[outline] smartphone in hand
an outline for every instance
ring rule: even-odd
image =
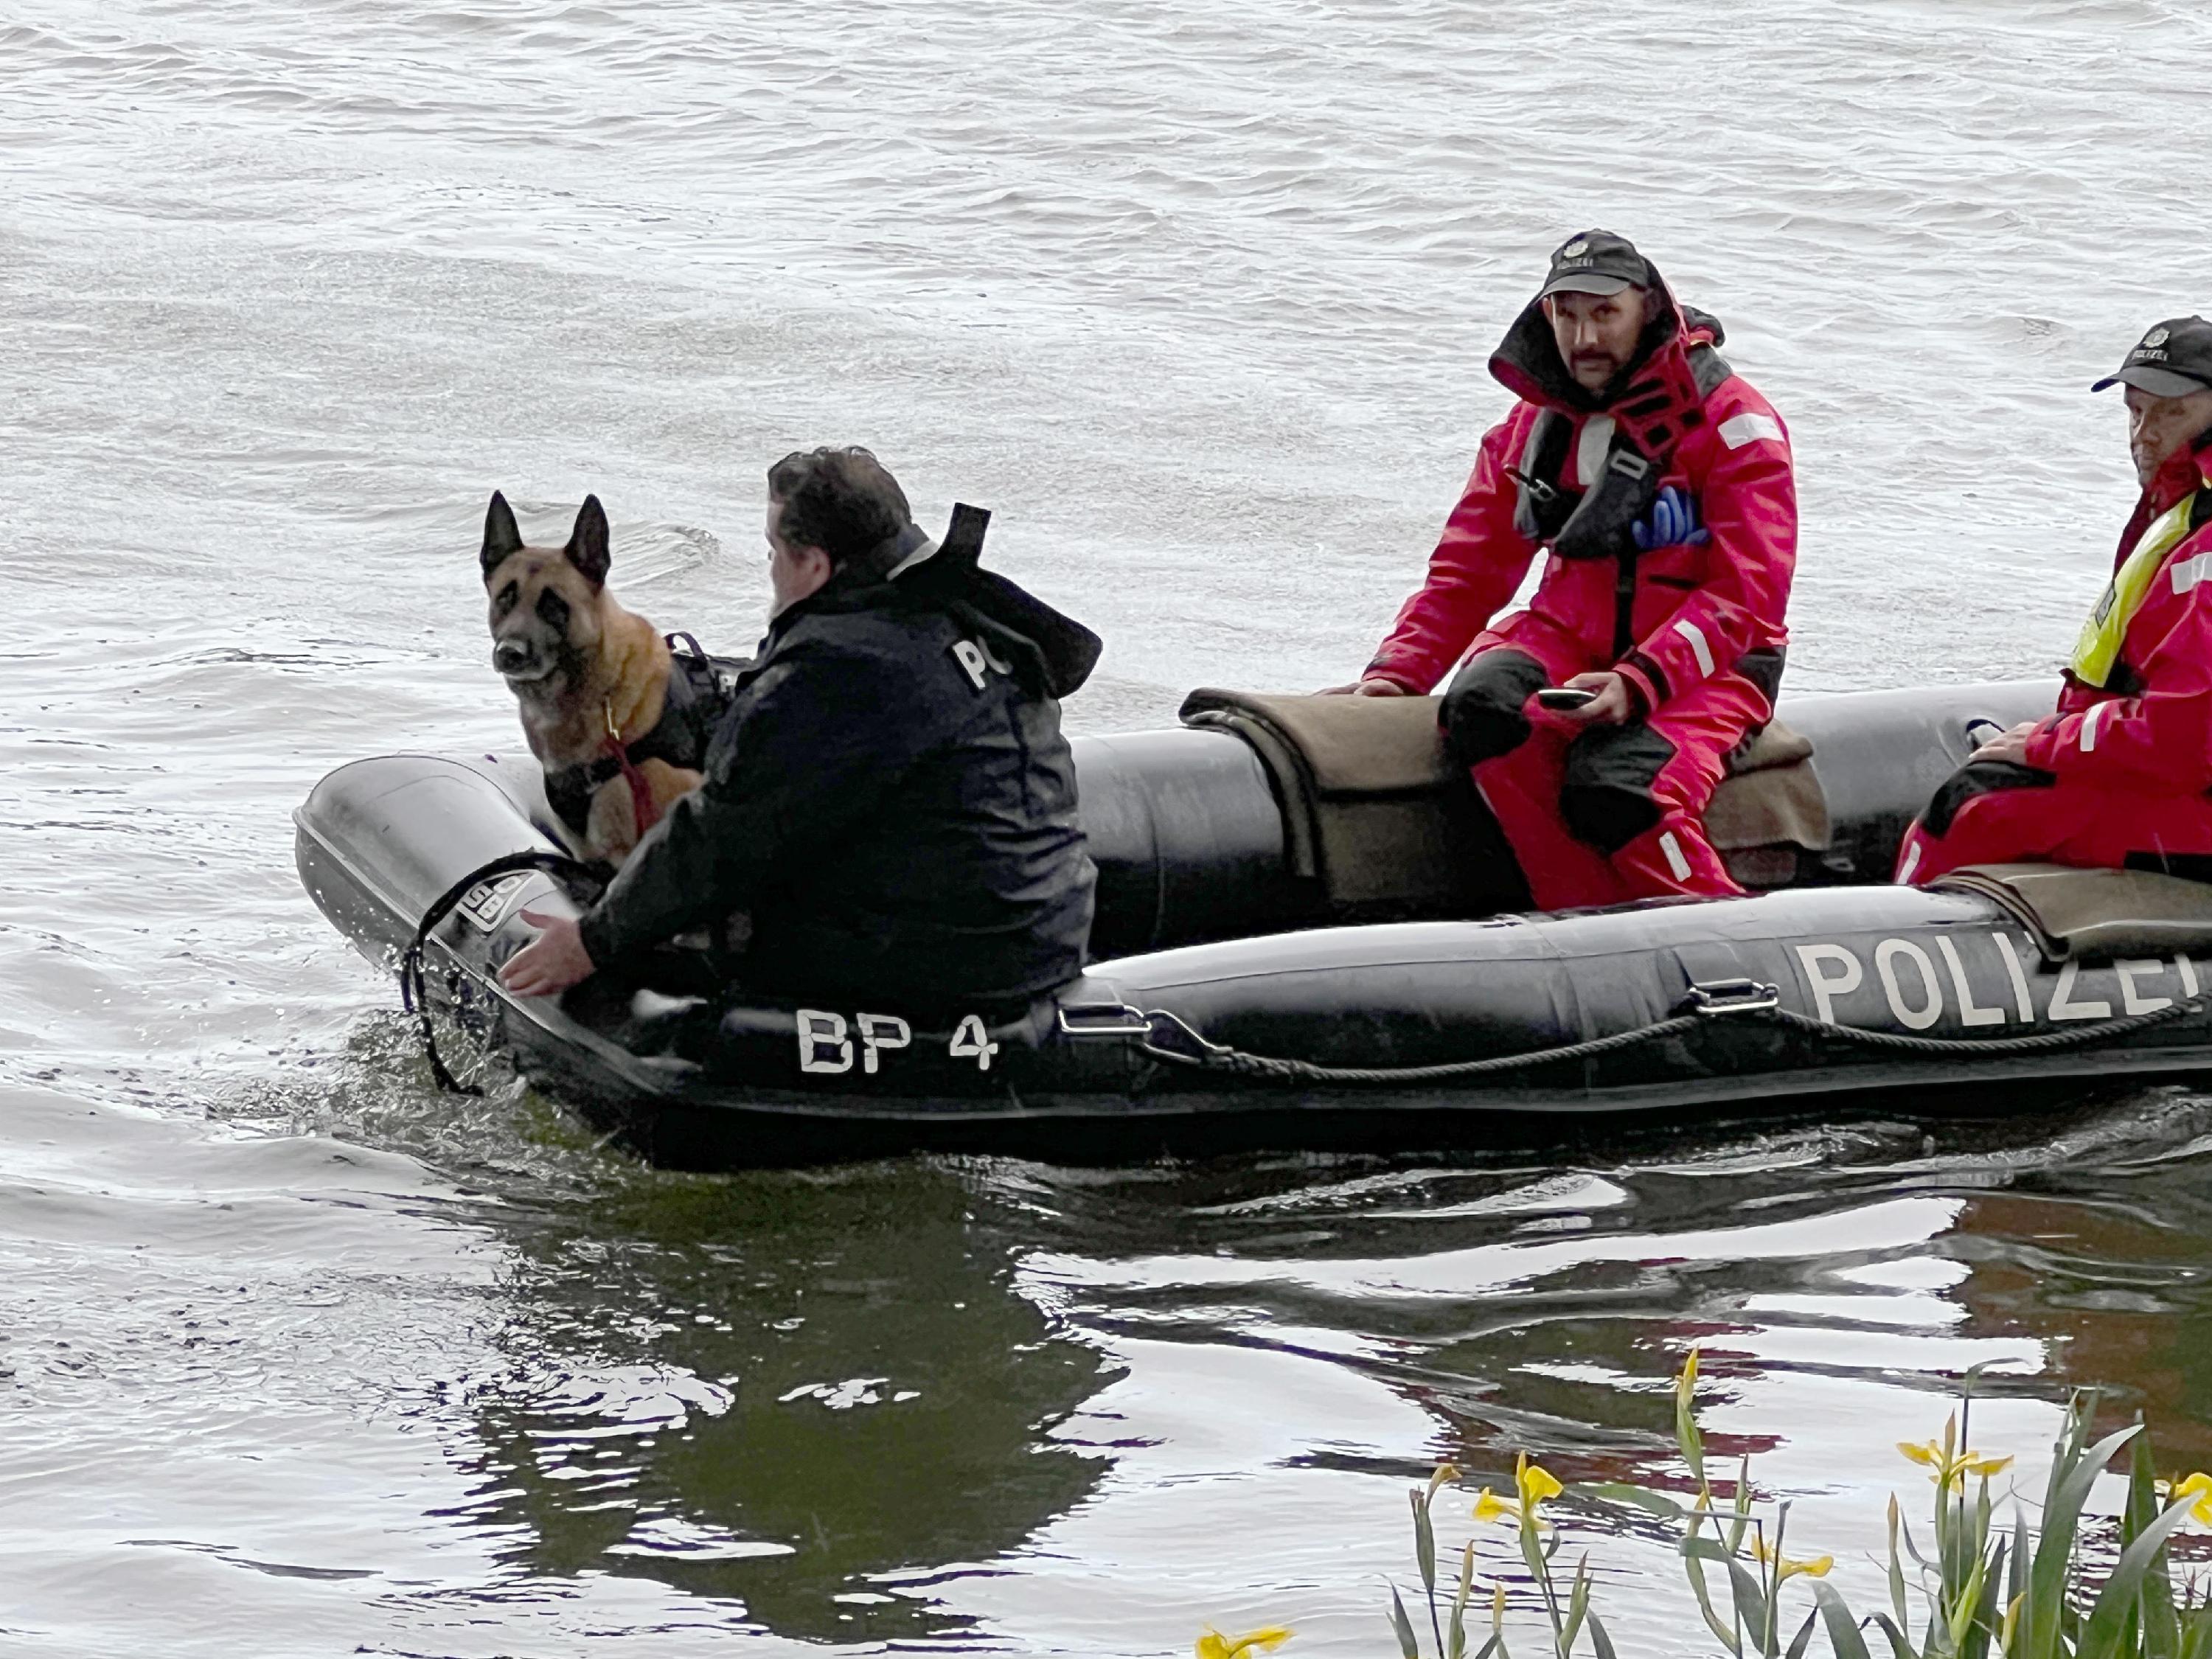
[[[1595,701],[1598,693],[1582,689],[1562,687],[1544,687],[1535,692],[1536,701],[1541,708],[1558,712],[1565,712],[1581,708]]]

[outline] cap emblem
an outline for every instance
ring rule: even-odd
[[[2144,348],[2154,349],[2164,345],[2169,337],[2169,331],[2165,326],[2155,327],[2145,336],[2142,343]]]
[[[1589,246],[1587,239],[1577,238],[1560,248],[1559,257],[1567,259],[1580,258],[1589,252]]]

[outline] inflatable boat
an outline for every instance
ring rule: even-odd
[[[1780,719],[1732,763],[1707,828],[1750,896],[1535,915],[1480,799],[1439,750],[1431,701],[1192,694],[1178,728],[1075,740],[1085,822],[1101,881],[1090,972],[1024,1011],[916,1020],[897,1007],[726,1005],[681,974],[601,975],[559,1000],[514,999],[496,985],[495,969],[535,934],[522,909],[576,910],[587,899],[529,761],[401,755],[353,762],[325,776],[295,816],[301,878],[325,915],[374,961],[405,964],[425,1006],[448,1017],[447,1048],[485,1048],[652,1160],[701,1168],[860,1157],[911,1148],[997,1150],[1079,1162],[1220,1146],[1423,1148],[1528,1135],[1531,1114],[1559,1118],[1885,1101],[1919,1109],[2212,1070],[2212,886],[2160,872],[1992,866],[1920,890],[1887,884],[1905,824],[1984,733],[2048,710],[2053,686],[2027,683],[1786,698]]]

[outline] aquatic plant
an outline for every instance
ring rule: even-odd
[[[2014,1502],[2009,1526],[1999,1525],[1992,1484],[2014,1461],[1971,1448],[1973,1373],[1940,1436],[1898,1449],[1928,1474],[1931,1505],[1918,1538],[1895,1495],[1887,1507],[1887,1607],[1861,1618],[1827,1578],[1835,1558],[1788,1554],[1789,1503],[1758,1505],[1747,1455],[1724,1501],[1716,1498],[1695,1409],[1699,1355],[1692,1349],[1675,1382],[1674,1439],[1696,1491],[1689,1504],[1644,1487],[1613,1482],[1569,1487],[1522,1454],[1510,1498],[1482,1487],[1472,1509],[1475,1522],[1512,1526],[1555,1659],[1571,1659],[1584,1641],[1595,1659],[1613,1659],[1613,1642],[1592,1603],[1588,1555],[1561,1581],[1562,1534],[1540,1511],[1562,1496],[1632,1508],[1659,1519],[1670,1530],[1694,1603],[1728,1659],[1803,1659],[1818,1630],[1837,1659],[1873,1659],[1869,1636],[1879,1638],[1890,1659],[2212,1659],[2212,1600],[2191,1583],[2176,1593],[2166,1543],[2185,1522],[2212,1526],[2212,1475],[2195,1472],[2167,1484],[2157,1480],[2141,1421],[2093,1440],[2096,1395],[2079,1393],[2069,1401],[2039,1505]],[[1420,1631],[1394,1583],[1388,1613],[1403,1659],[1424,1659],[1425,1635],[1439,1659],[1467,1659],[1467,1612],[1477,1597],[1474,1539],[1462,1547],[1457,1586],[1447,1598],[1438,1589],[1435,1503],[1460,1474],[1448,1463],[1411,1493],[1415,1564],[1425,1596],[1426,1632]],[[2085,1508],[2096,1484],[2125,1453],[2127,1488],[2112,1559],[2084,1549]],[[1490,1630],[1474,1659],[1509,1659],[1503,1582],[1487,1593]],[[1785,1588],[1796,1582],[1804,1617],[1784,1616]]]

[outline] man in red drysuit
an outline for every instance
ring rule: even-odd
[[[1939,791],[1902,843],[1896,879],[1920,884],[1962,865],[2031,860],[2088,867],[2140,867],[2212,880],[2212,322],[2193,316],[2158,324],[2093,391],[2124,384],[2132,458],[2143,491],[2118,544],[2116,572],[2083,629],[2054,714],[2017,726],[1981,746]]]
[[[1550,909],[1673,894],[1720,896],[1740,892],[1705,835],[1700,818],[1732,751],[1769,721],[1783,665],[1797,523],[1791,456],[1785,428],[1771,405],[1717,355],[1718,322],[1679,306],[1656,270],[1625,238],[1597,229],[1573,236],[1553,254],[1545,284],[1489,361],[1490,372],[1522,401],[1483,438],[1470,481],[1431,557],[1426,585],[1407,602],[1353,693],[1419,696],[1460,664],[1442,704],[1441,725],[1512,846],[1537,907]],[[1540,550],[1547,555],[1539,586],[1523,609],[1498,618]],[[1561,687],[1595,694],[1582,708],[1555,711],[1539,703],[1539,690]]]

